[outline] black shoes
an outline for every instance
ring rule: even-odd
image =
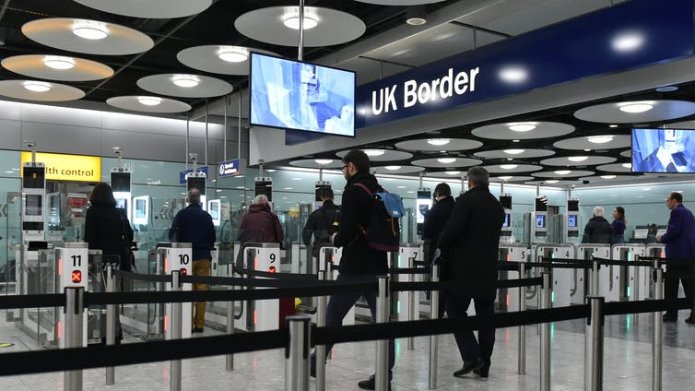
[[[475,359],[470,361],[466,361],[461,369],[452,373],[456,377],[461,377],[476,370],[479,370],[485,366],[485,362],[480,358]]]
[[[199,328],[195,327],[191,329],[192,333],[202,333],[204,332],[204,328]]]
[[[474,373],[482,378],[488,378],[489,376],[490,362],[485,362],[485,364],[481,367],[479,369],[473,370]]]
[[[667,313],[668,314],[664,314],[662,319],[663,319],[664,322],[676,322],[677,320],[677,316],[672,315]]]
[[[373,374],[369,379],[361,381],[358,382],[358,387],[365,390],[375,390],[375,377]],[[391,390],[391,377],[389,376],[388,390]]]

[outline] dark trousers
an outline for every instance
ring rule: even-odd
[[[446,292],[446,310],[449,317],[456,320],[468,318],[467,311],[472,299],[474,303],[476,315],[482,316],[486,316],[494,314],[494,303],[496,290],[477,291],[471,291],[459,290]],[[489,362],[493,350],[495,339],[495,329],[491,328],[479,329],[477,341],[472,329],[466,328],[454,333],[455,339],[463,361],[470,361],[481,357],[484,361]]]
[[[376,320],[376,303],[377,291],[365,291],[331,296],[327,307],[326,322],[326,327],[340,327],[344,318],[360,297],[364,297],[368,303],[373,322]],[[341,273],[338,276],[337,281],[346,283],[367,282],[371,282],[376,280],[376,275],[351,274]],[[389,378],[391,378],[391,374],[395,361],[395,354],[394,339],[389,339]],[[334,345],[327,345],[326,350],[327,356]],[[315,361],[315,352],[312,356],[312,361]]]
[[[666,300],[672,303],[667,311],[667,316],[677,317],[678,311],[676,303],[678,295],[679,281],[682,283],[686,297],[690,300],[691,304],[695,299],[693,292],[694,287],[692,280],[693,277],[686,274],[692,273],[690,265],[686,264],[667,264],[667,274],[672,273],[681,274],[680,278],[667,278],[665,282],[664,294]]]

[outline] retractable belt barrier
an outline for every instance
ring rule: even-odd
[[[389,275],[390,274],[429,274],[431,269],[427,268],[421,268],[415,267],[417,268],[392,268],[388,270]]]
[[[542,262],[540,264],[549,264],[553,265],[560,264],[586,264],[589,269],[592,263],[596,261],[599,265],[608,266],[630,266],[649,267],[653,267],[653,263],[645,261],[622,261],[603,258],[598,258],[594,257],[592,260],[580,259],[559,259],[547,257],[542,257]],[[526,263],[529,265],[535,265],[540,263]]]
[[[8,295],[0,297],[0,309],[31,308],[60,307],[65,304],[65,294],[38,294],[36,295]]]
[[[281,280],[306,281],[312,280],[314,281],[318,281],[318,278],[316,274],[303,274],[293,273],[271,272],[247,269],[234,269],[235,273],[252,276],[261,277],[272,279]]]
[[[171,283],[172,279],[171,275],[157,274],[142,274],[125,271],[115,269],[112,271],[113,275],[134,280],[146,281],[153,282],[158,282]]]
[[[444,290],[450,288],[453,284],[450,282],[444,281],[442,282],[391,282],[390,285],[392,291],[421,291]],[[520,287],[537,286],[542,284],[542,278],[527,278],[523,279],[505,280],[500,280],[495,284],[495,288],[503,288]]]

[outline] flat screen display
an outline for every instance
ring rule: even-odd
[[[577,215],[571,214],[569,214],[568,217],[568,228],[577,228]]]
[[[116,198],[116,207],[119,208],[126,210],[127,210],[128,202],[129,201],[125,198]]]
[[[634,128],[632,132],[632,171],[647,173],[695,173],[695,130],[679,129],[652,129]]]
[[[137,218],[145,218],[146,216],[147,202],[145,199],[135,199],[135,206],[134,217]]]
[[[536,216],[535,223],[535,227],[538,229],[542,229],[546,228],[546,215],[544,214],[537,214]]]
[[[130,178],[130,172],[111,172],[111,187],[114,192],[130,192],[130,187],[131,183]]]
[[[30,216],[38,216],[42,215],[42,195],[26,195],[25,204],[25,215]]]
[[[667,230],[667,228],[659,228],[658,230],[657,228],[656,236],[662,236],[666,234]]]
[[[290,129],[354,137],[355,85],[355,72],[254,53],[251,53],[250,100],[250,121],[251,125]]]
[[[647,239],[649,230],[645,228],[646,229],[635,229],[633,232],[633,238],[636,239]]]
[[[208,207],[208,211],[214,221],[220,219],[220,203],[218,202],[214,202],[210,201]]]
[[[511,217],[509,213],[505,213],[505,217],[502,226],[502,228],[508,228],[510,227],[510,223]]]
[[[206,194],[206,177],[193,177],[189,176],[186,178],[187,182],[187,189],[189,190],[194,189],[194,188],[199,190],[202,196]]]
[[[503,208],[506,209],[511,210],[512,208],[512,197],[508,195],[501,195],[499,198],[499,200]]]

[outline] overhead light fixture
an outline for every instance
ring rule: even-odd
[[[105,23],[97,21],[89,20],[75,20],[72,26],[72,30],[73,34],[81,38],[91,40],[100,40],[108,37],[109,31]]]
[[[655,91],[660,92],[671,92],[676,91],[680,88],[677,86],[672,85],[670,86],[662,86],[655,89]]]
[[[268,172],[272,172],[270,173],[277,171],[274,169],[268,169],[264,171]],[[237,176],[234,178],[242,178],[245,176]]]
[[[603,179],[612,179],[616,178],[616,175],[601,175],[600,177]]]
[[[315,159],[314,162],[320,165],[325,165],[329,164],[333,162],[333,159]]]
[[[560,175],[567,175],[571,173],[571,170],[557,170],[553,173]]]
[[[499,167],[505,170],[511,170],[516,168],[519,166],[516,164],[503,164]]]
[[[519,122],[515,123],[508,123],[507,126],[510,130],[517,132],[527,132],[533,130],[537,127],[537,123],[533,122]]]
[[[619,126],[616,124],[612,124],[608,126],[611,128],[616,128]]]
[[[412,6],[407,8],[406,13],[406,23],[413,26],[418,26],[426,24],[427,20],[426,19],[426,10],[424,6]]]
[[[528,72],[525,68],[518,66],[509,66],[500,70],[498,74],[499,78],[503,81],[510,84],[518,84],[523,82],[528,79]]]
[[[627,113],[634,114],[646,112],[654,108],[655,101],[637,101],[635,102],[626,102],[618,104],[619,110]]]
[[[462,172],[460,171],[446,171],[444,172],[448,175],[458,175]]]
[[[440,146],[444,145],[449,144],[451,140],[447,138],[435,138],[431,139],[429,139],[428,138],[427,143],[434,146]]]
[[[384,168],[387,170],[392,171],[396,171],[401,169],[401,166],[393,165],[391,166],[385,166]]]
[[[607,135],[603,135],[605,136],[591,136],[587,138],[587,141],[591,143],[598,144],[604,144],[612,141],[613,140],[613,136]]]
[[[41,93],[49,91],[52,87],[50,83],[45,82],[33,81],[24,81],[22,84],[24,88],[30,91],[35,92]]]
[[[507,181],[513,178],[513,176],[499,176],[498,178],[502,180]]]
[[[295,181],[300,181],[303,179],[300,177],[292,177],[291,179]]]
[[[517,143],[521,141],[519,139],[515,139],[511,141],[514,143]]]
[[[363,150],[368,156],[373,157],[377,156],[381,156],[385,154],[385,150],[379,149],[366,149],[364,150]]]
[[[52,56],[44,56],[43,61],[44,65],[50,68],[58,70],[67,70],[73,68],[75,65],[75,61],[72,57],[58,56]]]
[[[295,30],[299,30],[300,19],[298,7],[295,7],[291,10],[286,12],[282,17],[284,25],[288,28]],[[318,24],[319,19],[316,15],[305,10],[304,14],[303,25],[303,30],[309,30],[315,28]]]
[[[632,164],[630,163],[624,163],[623,162],[622,167],[629,169],[633,168],[632,167]]]
[[[197,76],[188,74],[179,74],[172,76],[171,81],[176,85],[183,88],[190,88],[195,87],[200,84],[200,80]]]
[[[456,158],[438,158],[437,161],[443,164],[447,164],[454,163],[456,160]]]
[[[588,156],[571,156],[573,157],[568,157],[568,160],[572,162],[582,162],[588,160]]]
[[[512,155],[516,155],[524,153],[526,151],[523,149],[508,149],[504,150],[504,153]]]
[[[156,106],[162,103],[162,98],[150,96],[140,96],[136,98],[140,104],[147,106]]]
[[[639,32],[624,32],[613,39],[611,43],[613,49],[618,52],[631,52],[643,46],[645,40],[643,35]]]
[[[220,60],[227,62],[234,63],[239,63],[248,60],[249,52],[248,48],[236,46],[220,46],[217,51],[217,55]]]
[[[546,180],[545,183],[550,184],[554,184],[559,182],[558,180],[554,180],[550,179],[552,180]]]

